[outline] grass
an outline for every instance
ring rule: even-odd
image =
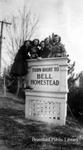
[[[45,123],[25,119],[24,108],[24,104],[21,103],[12,99],[10,100],[7,98],[5,98],[0,100],[0,140],[3,140],[5,146],[6,144],[7,148],[12,149],[12,148],[16,150],[33,150],[37,149],[39,150],[43,149],[48,150],[54,150],[52,149],[59,150],[67,150],[71,148],[73,150],[77,148],[77,150],[82,149],[83,149],[83,137],[82,128],[77,121],[69,117],[67,119],[66,125],[64,126],[59,126],[49,125]],[[37,140],[39,139],[40,141]]]

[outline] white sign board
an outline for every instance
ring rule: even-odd
[[[45,66],[32,66],[29,70],[28,77],[29,81],[28,81],[30,86],[35,90],[37,91],[41,89],[41,91],[53,91],[57,90],[55,91],[59,90],[60,82],[60,70],[59,65],[55,65],[47,66],[43,65]]]

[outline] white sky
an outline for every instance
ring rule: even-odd
[[[65,44],[65,47],[70,56],[70,57],[72,61],[76,61],[76,72],[82,71],[83,69],[83,61],[82,63],[83,57],[83,0],[0,0],[0,20],[4,19],[4,17],[9,16],[13,15],[11,14],[16,14],[16,11],[18,7],[21,8],[24,4],[31,9],[32,12],[39,16],[39,29],[37,35],[38,38],[41,39],[45,38],[47,36],[51,35],[53,32],[60,35],[62,39],[62,43]],[[5,58],[5,52],[4,54],[4,60]],[[4,50],[3,51],[4,53]]]

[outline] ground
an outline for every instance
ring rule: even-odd
[[[83,148],[83,131],[82,126],[75,118],[67,117],[66,125],[64,126],[59,126],[49,125],[45,123],[41,122],[34,121],[25,119],[24,108],[24,103],[23,101],[11,96],[6,96],[8,97],[1,96],[0,99],[0,150],[42,150],[82,150]]]

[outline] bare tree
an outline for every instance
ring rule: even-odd
[[[27,11],[27,9],[24,5],[23,9],[19,10],[18,11],[17,16],[14,16],[10,19],[9,20],[7,18],[6,21],[7,19],[10,23],[11,21],[11,25],[12,24],[10,28],[7,28],[7,42],[6,46],[9,58],[11,59],[11,63],[13,63],[15,57],[17,52],[18,52],[19,49],[23,44],[25,40],[29,40],[35,36],[36,31],[38,28],[38,17],[32,14],[29,9]],[[18,77],[17,95],[18,95],[20,86],[21,86],[21,82],[19,81],[23,78],[22,77]]]
[[[24,5],[23,10],[18,10],[18,14],[17,16],[13,16],[10,21],[12,23],[11,28],[7,28],[7,37],[8,35],[7,40],[8,38],[7,44],[7,48],[8,54],[11,60],[13,60],[14,59],[16,54],[18,50],[25,40],[30,39],[34,36],[38,27],[38,17],[34,15],[30,12],[30,10],[27,11],[27,9]]]

